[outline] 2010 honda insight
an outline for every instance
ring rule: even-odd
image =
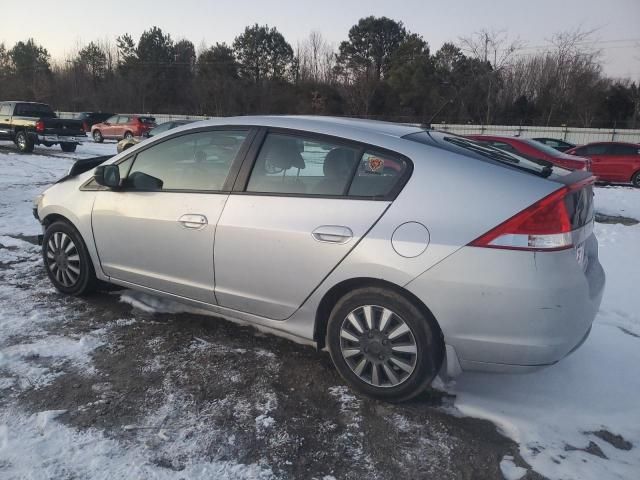
[[[79,168],[38,197],[35,212],[43,226],[43,260],[53,285],[64,294],[81,295],[106,282],[162,295],[209,310],[222,317],[248,322],[328,349],[339,373],[358,391],[381,399],[404,400],[421,392],[440,371],[454,375],[464,370],[527,371],[557,362],[581,344],[587,336],[601,301],[605,280],[593,231],[593,179],[588,171],[568,171],[543,161],[534,161],[457,136],[413,126],[370,121],[321,117],[247,117],[202,121],[167,132],[111,158],[95,169],[78,174]]]

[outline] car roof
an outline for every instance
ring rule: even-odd
[[[216,118],[199,122],[201,126],[232,125],[245,125],[284,128],[330,134],[345,137],[359,137],[364,133],[390,136],[399,138],[412,133],[416,133],[425,130],[418,125],[402,124],[373,120],[342,117],[298,115],[267,115],[263,116],[245,116]]]

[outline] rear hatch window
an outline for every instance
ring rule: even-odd
[[[139,117],[140,122],[147,124],[155,124],[155,117]]]
[[[435,131],[425,131],[404,136],[403,138],[420,143],[445,149],[457,153],[515,168],[544,178],[569,175],[572,171],[564,169],[544,160],[527,158],[518,154],[495,147],[483,142],[478,142],[461,136]]]

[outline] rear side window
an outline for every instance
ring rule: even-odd
[[[589,145],[585,147],[584,146],[585,150],[584,154],[588,156],[593,155],[602,155],[610,153],[608,150],[607,145],[603,144],[595,144],[593,145]]]
[[[400,179],[404,177],[407,167],[406,162],[388,155],[366,150],[356,145],[345,145],[323,140],[292,135],[269,133],[266,137],[252,170],[247,187],[247,192],[320,196],[386,197],[391,193]]]
[[[0,115],[6,116],[10,116],[11,115],[11,111],[10,104],[0,104]]]
[[[612,146],[613,154],[618,155],[623,155],[627,156],[638,155],[640,152],[640,146],[636,147],[629,145],[625,145],[619,144]]]
[[[175,190],[220,191],[229,173],[231,166],[247,135],[247,131],[236,131],[224,130],[193,133],[173,138],[155,145],[140,152],[135,159],[124,185],[129,189],[147,191],[152,190]]]
[[[404,160],[387,155],[371,151],[367,151],[363,155],[348,193],[349,196],[362,197],[383,197],[388,196],[405,173],[407,166]]]
[[[130,121],[130,117],[128,116],[119,116],[117,122],[119,124],[125,124],[129,122]]]
[[[48,105],[41,104],[18,103],[15,107],[14,116],[36,117],[47,118],[51,118],[55,117],[55,114]]]

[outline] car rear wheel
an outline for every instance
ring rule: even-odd
[[[98,143],[102,143],[104,139],[103,136],[99,130],[94,130],[92,134],[92,135],[94,142]]]
[[[375,287],[367,287],[352,291],[339,300],[331,312],[327,334],[327,343],[331,357],[339,373],[356,390],[371,397],[391,401],[402,401],[410,399],[424,390],[432,381],[442,365],[444,350],[441,336],[434,317],[424,312],[402,295],[390,289]]]
[[[60,145],[63,152],[75,152],[77,147],[77,144],[73,143],[69,143],[67,142],[65,143],[61,143]]]
[[[94,291],[98,283],[93,265],[85,244],[80,235],[71,225],[64,221],[55,221],[45,231],[43,238],[42,254],[47,274],[56,289],[63,293],[78,296]]]
[[[640,188],[640,171],[639,171],[635,173],[632,178],[632,184],[636,187]]]
[[[26,131],[20,131],[16,134],[15,141],[16,145],[19,151],[23,153],[31,153],[34,149],[34,142],[29,136]]]
[[[125,131],[124,138],[128,140],[129,140],[133,138],[133,136],[132,132],[128,131],[126,133]]]

